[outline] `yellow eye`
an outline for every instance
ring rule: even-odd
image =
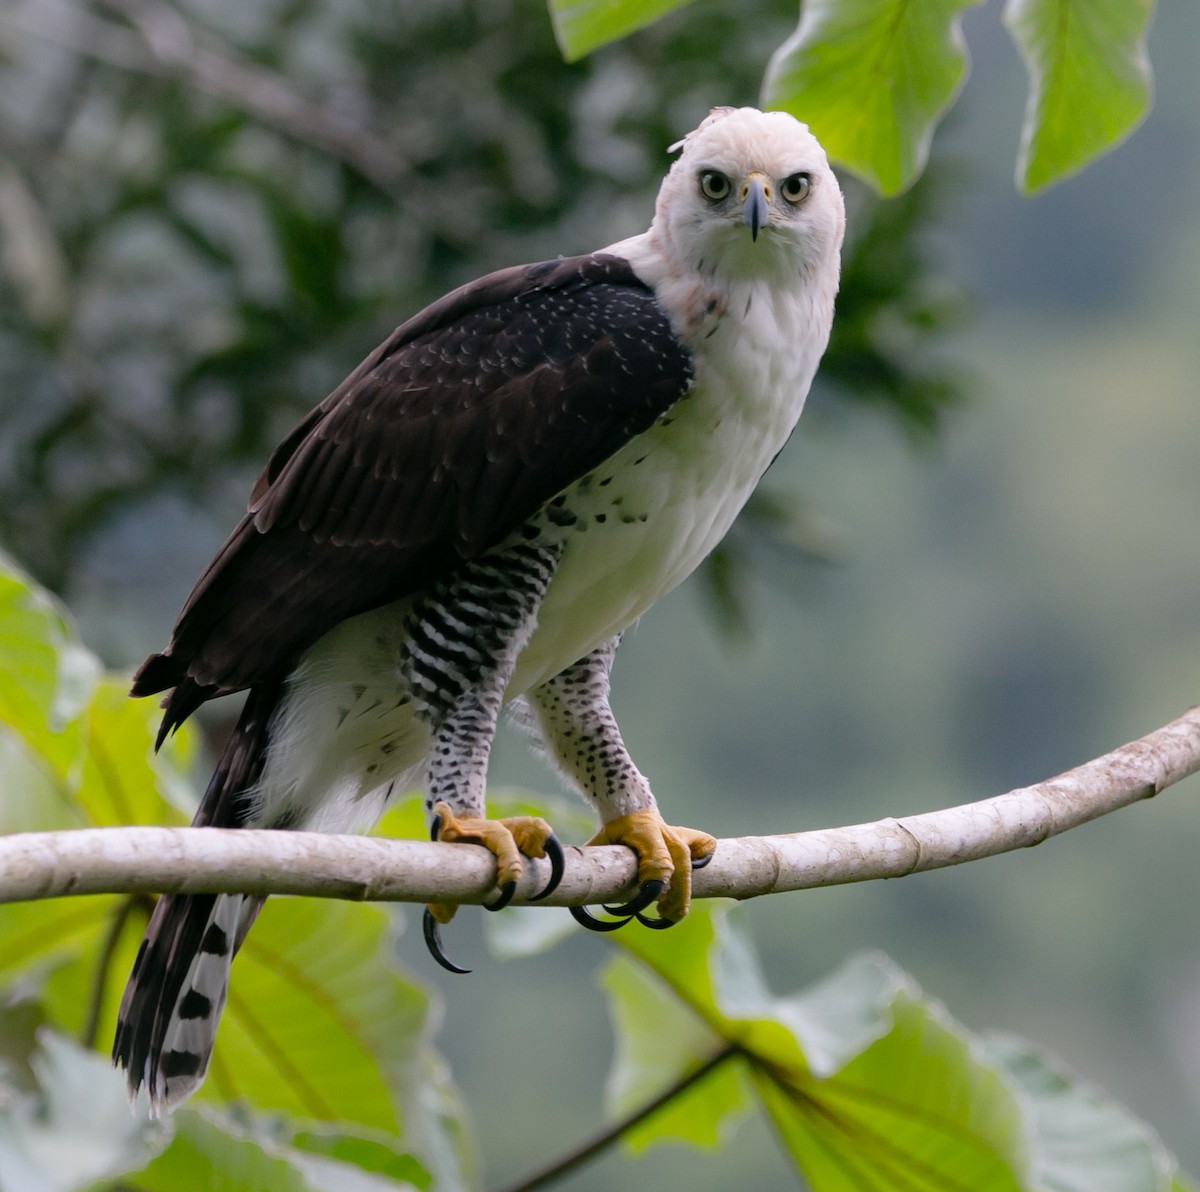
[[[699,174],[699,183],[701,192],[709,201],[718,202],[727,198],[731,190],[731,183],[725,175],[715,170],[705,170]]]
[[[798,204],[806,198],[811,189],[811,179],[808,173],[800,172],[790,176],[783,181],[781,188],[781,192],[786,200],[793,204]]]

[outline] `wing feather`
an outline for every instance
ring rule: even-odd
[[[404,324],[297,426],[277,448],[254,487],[247,513],[201,577],[182,611],[167,650],[148,659],[134,681],[139,696],[179,685],[168,720],[176,724],[204,699],[285,675],[299,654],[341,620],[413,593],[455,565],[498,544],[562,489],[592,470],[668,409],[692,383],[692,359],[649,290],[621,257],[593,255],[501,271],[447,296]]]

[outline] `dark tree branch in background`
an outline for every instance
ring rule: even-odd
[[[476,846],[281,831],[130,827],[13,835],[0,838],[0,903],[91,893],[209,892],[282,893],[360,900],[479,903],[492,891],[494,858]],[[722,839],[713,862],[694,876],[695,896],[747,898],[779,892],[899,876],[954,865],[1029,846],[1155,794],[1200,770],[1200,709],[1193,709],[1177,720],[1136,741],[1052,779],[987,800],[900,819],[786,835]],[[569,849],[565,877],[544,905],[579,905],[613,900],[631,895],[636,871],[632,852],[619,846]],[[515,900],[522,901],[545,885],[547,861],[529,863]]]
[[[554,1183],[593,1160],[631,1131],[692,1087],[705,1079],[729,1060],[743,1053],[737,1045],[732,1043],[722,1048],[703,1063],[674,1082],[659,1094],[594,1137],[536,1172],[504,1187],[501,1192],[533,1192]]]
[[[107,0],[107,6],[128,20],[129,27],[99,18],[78,5],[54,0],[26,0],[0,15],[0,20],[26,32],[55,42],[83,56],[93,58],[125,70],[162,77],[176,77],[194,89],[233,106],[279,132],[341,160],[385,191],[392,191],[410,169],[393,146],[361,125],[304,96],[284,77],[244,58],[209,32],[193,29],[178,9],[159,0]]]

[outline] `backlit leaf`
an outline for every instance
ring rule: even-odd
[[[668,12],[688,4],[692,0],[549,0],[549,7],[556,38],[565,59],[569,62],[578,60],[598,47],[619,39],[657,20]]]
[[[1155,1132],[1110,1098],[1049,1057],[1041,1055],[1026,1042],[1010,1037],[989,1037],[984,1044],[985,1053],[1011,1077],[1023,1095],[1033,1140],[1028,1185],[1060,1192],[1166,1192],[1175,1166]]]
[[[78,765],[81,745],[78,719],[99,673],[98,661],[79,643],[67,614],[50,595],[32,583],[7,559],[0,555],[0,723],[20,738],[58,781],[69,781]],[[14,797],[11,792],[0,797]]]
[[[797,30],[773,55],[764,80],[762,107],[789,111],[810,126],[832,159],[864,176],[884,194],[895,194],[912,183],[925,165],[934,128],[966,79],[968,59],[960,28],[961,13],[979,0],[805,0]]]
[[[1035,191],[1073,173],[1129,135],[1147,113],[1151,104],[1152,78],[1145,42],[1154,0],[1008,0],[1004,19],[1024,58],[1031,82],[1017,170],[1018,183],[1028,192]]]

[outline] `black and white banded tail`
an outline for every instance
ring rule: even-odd
[[[131,1100],[145,1086],[152,1116],[159,1116],[195,1091],[205,1077],[228,987],[231,961],[266,900],[238,894],[191,894],[162,896],[154,909],[122,999],[113,1048],[113,1062],[125,1071]],[[278,684],[253,688],[193,821],[193,826],[245,827],[253,790],[261,775],[266,755],[271,718],[280,696]]]

